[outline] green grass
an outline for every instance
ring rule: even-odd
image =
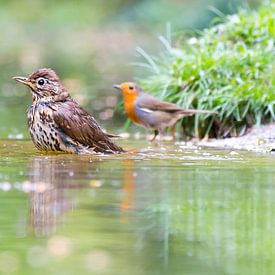
[[[212,110],[218,112],[217,117],[202,115],[184,118],[181,124],[186,135],[201,137],[205,136],[216,137],[227,137],[241,135],[250,127],[255,124],[267,123],[275,120],[275,77],[274,64],[275,12],[275,2],[261,7],[256,11],[248,11],[242,10],[237,14],[218,18],[220,23],[192,37],[185,35],[177,42],[177,46],[172,46],[170,35],[166,38],[159,37],[166,49],[157,57],[146,54],[142,49],[138,49],[139,53],[145,58],[146,62],[138,64],[151,70],[151,75],[147,78],[139,81],[143,88],[162,99],[176,103],[185,108],[192,108]]]

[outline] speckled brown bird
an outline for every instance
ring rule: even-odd
[[[71,97],[66,89],[61,83],[59,78],[53,70],[48,68],[42,68],[33,73],[28,77],[14,77],[15,80],[29,87],[32,93],[32,104],[28,110],[28,125],[31,137],[33,142],[38,149],[44,151],[60,151],[79,154],[89,154],[94,152],[99,153],[108,153],[108,154],[125,152],[122,148],[114,143],[111,139],[114,136],[104,132],[93,117],[87,112],[75,101]]]

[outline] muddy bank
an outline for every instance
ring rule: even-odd
[[[186,142],[176,139],[176,143],[184,143],[189,146],[203,146],[221,148],[228,149],[245,150],[257,152],[269,152],[275,149],[275,123],[265,125],[252,127],[246,134],[240,137],[236,137],[221,139],[198,140],[194,140]],[[138,140],[143,139],[148,141],[154,136],[149,133],[145,134],[138,132],[133,134],[125,133],[121,133],[120,136],[127,139],[132,138]],[[171,136],[162,137],[162,141],[171,141]],[[158,142],[159,138],[155,141]]]
[[[275,151],[275,123],[265,125],[252,127],[244,136],[231,138],[219,139],[213,139],[206,141],[199,141],[195,143],[198,145],[203,146],[223,148],[229,149],[233,149],[253,151],[260,152],[270,152],[273,148]]]

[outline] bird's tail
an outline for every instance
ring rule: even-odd
[[[107,133],[108,139],[109,139],[107,143],[106,141],[106,144],[108,148],[106,151],[106,153],[120,153],[127,152],[124,149],[111,140],[113,138],[120,138],[120,136]]]
[[[115,143],[107,136],[106,136],[104,140],[102,140],[94,145],[94,151],[103,153],[108,154],[120,153],[127,152],[124,149]]]
[[[190,109],[183,109],[180,113],[185,116],[187,116],[197,114],[218,114],[217,112],[213,111],[206,110]]]
[[[113,143],[110,143],[109,142],[108,147],[105,152],[105,153],[110,154],[117,153],[121,153],[126,152],[123,148],[116,144],[112,142]]]

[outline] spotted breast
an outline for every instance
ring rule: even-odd
[[[52,109],[48,107],[46,103],[39,104],[33,105],[28,109],[28,124],[30,133],[32,140],[36,147],[40,150],[44,150],[48,151],[55,150],[60,151],[60,139],[58,133],[57,127],[54,122],[52,118]]]

